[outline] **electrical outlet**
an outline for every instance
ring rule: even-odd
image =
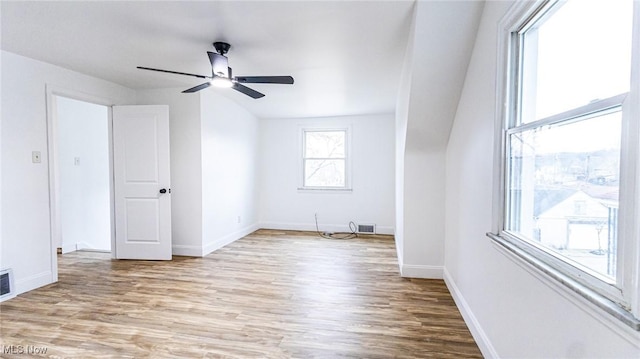
[[[32,163],[41,163],[41,152],[39,151],[32,151]]]
[[[237,223],[241,223],[241,216],[237,216]]]
[[[75,166],[79,166],[80,164],[80,157],[74,157],[74,164]]]

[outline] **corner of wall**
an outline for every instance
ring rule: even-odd
[[[400,272],[402,277],[412,278],[435,279],[443,279],[443,266],[425,265],[402,264]]]

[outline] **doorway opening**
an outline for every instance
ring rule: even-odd
[[[110,152],[109,107],[57,95],[52,95],[55,123],[54,140],[56,151],[58,218],[59,231],[57,247],[62,254],[80,250],[111,252],[112,242],[112,204],[110,165]]]

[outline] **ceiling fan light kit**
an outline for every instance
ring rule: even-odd
[[[233,82],[229,78],[216,76],[210,82],[210,84],[216,87],[223,88],[229,88],[234,86]]]
[[[211,86],[223,88],[231,88],[255,99],[263,97],[266,95],[241,84],[245,83],[282,84],[294,84],[294,79],[290,76],[243,76],[233,77],[232,70],[228,65],[228,59],[225,55],[232,46],[224,42],[217,42],[213,43],[216,53],[207,51],[212,70],[211,76],[201,75],[139,66],[136,68],[140,69],[175,74],[200,78],[209,80],[209,81],[186,90],[182,93],[192,93],[202,90]]]

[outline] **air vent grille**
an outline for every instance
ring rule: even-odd
[[[3,300],[9,299],[15,296],[14,284],[13,279],[13,273],[11,269],[4,269],[0,271],[0,301],[5,301]]]
[[[376,225],[374,224],[358,224],[357,229],[357,233],[362,234],[375,234],[376,232]]]

